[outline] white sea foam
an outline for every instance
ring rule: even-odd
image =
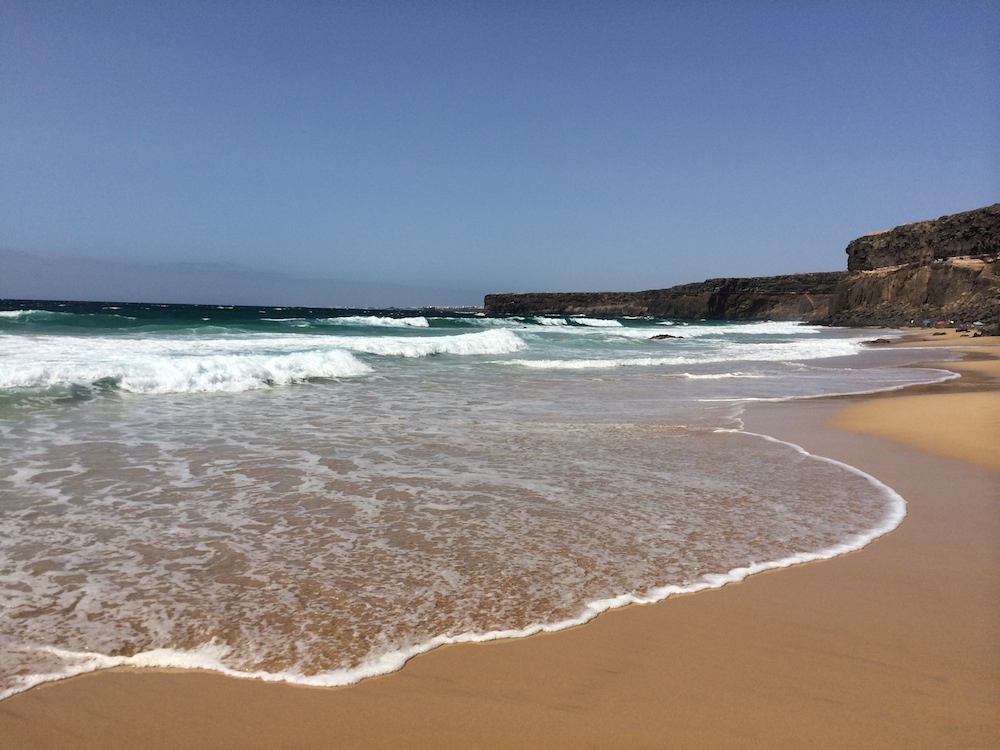
[[[533,320],[537,324],[545,326],[568,326],[569,322],[563,317],[555,317],[537,316]]]
[[[718,398],[700,398],[699,402],[732,402],[736,403],[755,402],[769,402],[776,403],[834,397],[870,395],[904,390],[919,385],[944,382],[962,377],[959,373],[935,368],[914,368],[910,372],[898,374],[898,382],[887,382],[884,378],[893,374],[894,370],[871,370],[866,373],[877,373],[877,375],[869,375],[859,381],[862,385],[852,390],[827,390],[817,393],[796,394],[777,396],[735,396]],[[864,383],[871,381],[880,374],[883,378],[869,387],[864,387]]]
[[[317,325],[350,325],[373,326],[397,328],[426,328],[430,325],[428,319],[422,316],[408,317],[373,316],[343,316],[341,317],[319,318],[311,322]]]
[[[762,373],[752,373],[736,371],[735,372],[713,373],[695,373],[685,372],[672,375],[672,377],[677,377],[692,380],[719,380],[745,378],[756,379],[762,379],[769,376]]]
[[[547,359],[514,359],[506,361],[505,364],[519,366],[533,369],[552,370],[570,370],[607,369],[623,367],[638,367],[659,366],[681,364],[686,361],[681,358],[661,357],[657,358],[649,357],[623,357],[621,358],[590,358],[551,360]],[[692,362],[695,360],[686,360]]]
[[[456,334],[444,336],[376,337],[353,336],[349,337],[332,337],[338,346],[351,351],[382,356],[393,356],[415,358],[441,354],[466,355],[498,355],[511,353],[525,348],[525,342],[513,332],[505,329],[493,329],[480,332]]]
[[[590,318],[584,317],[573,317],[571,320],[572,324],[589,327],[604,328],[619,328],[624,326],[620,321],[611,319]]]
[[[23,388],[45,388],[70,385],[85,386],[108,383],[124,391],[146,394],[212,392],[235,392],[296,383],[319,378],[353,378],[373,371],[351,352],[385,356],[422,357],[438,354],[473,355],[499,355],[523,349],[525,343],[509,330],[489,330],[481,332],[446,336],[418,337],[248,336],[225,338],[176,337],[172,338],[36,337],[0,336],[0,389]]]
[[[8,320],[22,322],[40,323],[64,321],[69,322],[75,320],[101,318],[134,321],[136,317],[116,313],[96,312],[80,313],[72,312],[28,309],[26,310],[14,310],[0,311],[0,320]],[[120,307],[107,307],[106,310],[120,310]]]
[[[509,317],[488,317],[480,315],[475,317],[447,318],[446,320],[450,323],[479,328],[501,328],[520,329],[524,328],[530,324],[535,324],[534,318],[524,318],[515,316]]]
[[[780,343],[748,343],[722,342],[711,347],[700,347],[688,345],[681,341],[671,341],[664,345],[671,347],[671,353],[663,356],[626,356],[612,357],[588,356],[571,359],[532,359],[524,358],[508,360],[508,364],[536,369],[567,370],[600,369],[632,367],[678,366],[732,362],[779,362],[805,360],[851,355],[857,353],[862,347],[861,342],[844,339],[799,339]]]
[[[762,322],[712,324],[704,323],[692,323],[684,325],[683,334],[688,337],[713,336],[719,337],[736,336],[801,336],[819,333],[825,331],[823,327],[788,321],[760,321]]]
[[[23,321],[50,321],[60,319],[70,319],[79,316],[75,314],[68,312],[27,309],[28,310],[20,310],[0,311],[0,319]]]
[[[12,337],[0,337],[0,351],[5,355],[0,364],[0,388],[47,388],[66,385],[89,386],[106,383],[124,391],[142,394],[215,392],[237,392],[293,383],[319,378],[350,378],[370,373],[372,369],[347,351],[331,346],[301,350],[301,345],[290,342],[233,340],[121,339],[98,337],[39,337],[28,340]]]
[[[865,472],[837,460],[812,454],[795,444],[766,435],[731,429],[716,429],[717,433],[757,439],[790,449],[804,459],[835,467],[863,480],[887,503],[881,520],[865,531],[852,534],[838,542],[817,550],[797,552],[772,560],[750,562],[725,571],[703,573],[693,581],[653,587],[644,593],[625,593],[586,601],[575,615],[550,622],[536,622],[523,627],[441,634],[408,646],[373,655],[356,666],[306,673],[293,668],[274,671],[239,669],[229,663],[232,647],[214,640],[193,648],[158,648],[142,651],[131,656],[113,656],[91,651],[81,651],[51,646],[25,648],[54,658],[62,665],[57,671],[30,674],[15,678],[0,694],[0,700],[39,684],[102,669],[126,666],[209,670],[235,677],[312,686],[346,686],[367,678],[397,671],[411,658],[448,644],[485,642],[525,637],[544,632],[556,632],[584,624],[605,612],[635,604],[656,603],[677,594],[690,594],[739,582],[758,573],[836,557],[862,548],[899,526],[906,514],[906,502],[896,491]]]
[[[186,360],[168,359],[156,361],[108,362],[98,365],[45,365],[26,367],[16,371],[0,372],[0,388],[40,388],[71,384],[90,385],[108,381],[123,391],[142,394],[217,392],[235,392],[295,383],[317,378],[349,378],[370,373],[372,369],[346,352],[333,350],[324,352],[307,352],[268,357],[259,355],[218,355]]]

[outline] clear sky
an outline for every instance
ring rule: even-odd
[[[0,13],[0,263],[39,263],[34,296],[66,296],[45,288],[46,274],[73,266],[82,299],[92,292],[82,258],[124,280],[153,264],[200,263],[206,278],[220,273],[219,294],[199,288],[180,301],[226,302],[225,269],[236,263],[260,284],[260,302],[271,302],[269,278],[285,283],[282,304],[411,304],[401,286],[422,286],[428,303],[476,303],[488,291],[638,290],[721,277],[845,269],[845,244],[863,233],[1000,202],[1000,2],[977,2],[585,2],[60,2],[4,0]],[[365,299],[294,299],[294,278],[364,283]],[[22,296],[9,268],[0,270],[0,296]],[[185,296],[153,285],[143,294]]]

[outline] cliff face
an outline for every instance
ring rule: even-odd
[[[845,274],[841,271],[771,277],[716,279],[664,289],[633,292],[555,293],[491,294],[486,296],[484,306],[487,313],[628,316],[724,320],[806,320],[827,316],[829,304],[837,284]]]
[[[835,325],[906,325],[912,320],[945,319],[962,322],[983,321],[995,328],[1000,319],[1000,203],[988,207],[918,223],[901,226],[887,232],[861,237],[847,246],[849,273],[838,285],[830,304],[830,315],[823,321]]]
[[[859,238],[850,243],[846,250],[848,257],[848,271],[852,272],[872,270],[896,265],[928,263],[932,261],[956,257],[968,257],[997,256],[1000,252],[1000,203],[986,207],[931,220],[902,225],[888,231],[873,233]]]
[[[847,246],[848,271],[754,278],[712,279],[704,282],[644,292],[491,294],[485,297],[485,310],[490,313],[527,314],[577,314],[725,320],[808,320],[834,325],[895,327],[926,319],[945,319],[963,322],[984,321],[984,332],[1000,332],[1000,203],[987,207],[912,224],[858,238]]]

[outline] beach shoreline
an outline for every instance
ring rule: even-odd
[[[1000,599],[1000,516],[996,487],[1000,466],[995,432],[1000,364],[996,340],[917,332],[899,346],[975,347],[976,358],[934,365],[964,374],[963,379],[888,394],[751,405],[744,415],[746,430],[782,439],[865,471],[899,492],[910,504],[902,526],[862,550],[833,560],[764,573],[722,588],[611,612],[579,628],[517,640],[443,647],[412,660],[403,670],[344,688],[308,688],[235,679],[211,673],[163,670],[110,670],[43,685],[0,702],[0,748],[117,747],[852,747],[1000,747],[1000,627],[995,619]]]

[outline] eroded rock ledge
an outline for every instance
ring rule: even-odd
[[[1000,252],[1000,203],[931,220],[901,225],[891,230],[871,233],[854,240],[846,248],[849,272],[867,271],[900,265],[927,264],[937,260],[960,258],[997,256]]]
[[[830,310],[823,322],[834,325],[873,325],[898,326],[930,319],[954,320],[961,323],[980,321],[987,323],[986,331],[995,332],[1000,320],[1000,203],[986,207],[927,221],[903,225],[889,231],[866,235],[851,242],[847,248],[849,272],[838,285],[830,303]]]

